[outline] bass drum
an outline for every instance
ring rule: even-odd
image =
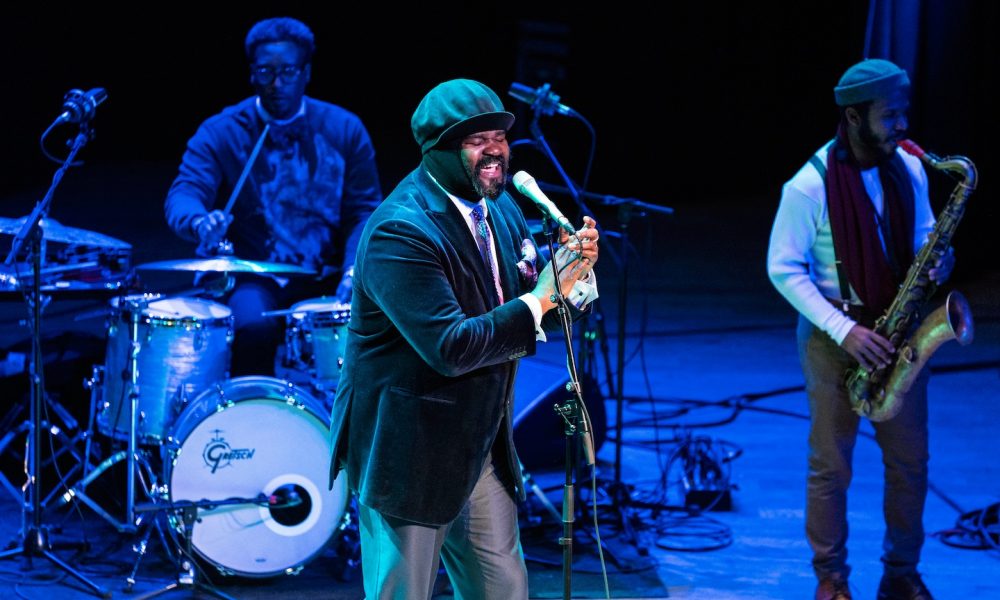
[[[174,431],[164,446],[164,479],[168,484],[170,502],[201,501],[200,507],[218,500],[219,506],[200,508],[190,539],[195,552],[225,575],[264,577],[296,573],[324,548],[340,525],[347,508],[349,494],[344,473],[337,478],[332,490],[328,489],[329,463],[329,419],[318,401],[293,384],[273,378],[256,376],[231,379],[203,392],[178,418]]]

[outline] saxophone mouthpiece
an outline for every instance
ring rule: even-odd
[[[898,145],[906,152],[920,159],[924,162],[931,166],[936,166],[941,159],[935,155],[926,151],[913,141],[908,139],[903,139],[898,142]]]
[[[920,146],[911,140],[907,139],[903,139],[898,142],[898,144],[903,150],[912,155],[919,158],[923,158],[926,153]]]

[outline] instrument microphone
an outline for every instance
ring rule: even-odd
[[[108,95],[104,88],[94,88],[86,92],[78,89],[71,89],[64,97],[63,112],[57,119],[57,123],[83,123],[92,119],[96,111],[96,107],[106,100]]]
[[[273,491],[275,492],[267,498],[269,507],[273,509],[275,508],[282,509],[297,506],[303,503],[302,497],[294,487],[282,486]]]
[[[541,210],[545,216],[549,217],[572,236],[576,236],[576,231],[570,222],[555,205],[552,201],[548,199],[538,186],[534,178],[524,171],[519,171],[513,175],[513,183],[516,189],[535,203]]]
[[[515,82],[512,83],[509,91],[509,95],[520,101],[530,105],[533,110],[538,110],[545,115],[552,115],[556,113],[566,116],[577,117],[578,113],[571,108],[559,102],[560,96],[552,92],[550,84],[546,83],[534,89],[526,85]]]

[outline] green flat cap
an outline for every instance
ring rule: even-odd
[[[509,130],[515,119],[512,113],[505,111],[502,103],[496,93],[480,82],[467,79],[455,79],[436,85],[421,101],[411,119],[411,130],[423,154],[442,142],[456,139],[480,131]]]

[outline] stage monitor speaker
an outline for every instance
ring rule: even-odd
[[[565,455],[565,422],[554,410],[554,405],[564,403],[571,394],[565,389],[569,379],[565,369],[557,367],[531,359],[521,359],[515,384],[514,417],[514,440],[518,455],[526,469],[538,471],[563,468]],[[605,440],[607,432],[607,416],[603,396],[595,378],[585,373],[580,376],[584,400],[591,418],[596,453]]]

